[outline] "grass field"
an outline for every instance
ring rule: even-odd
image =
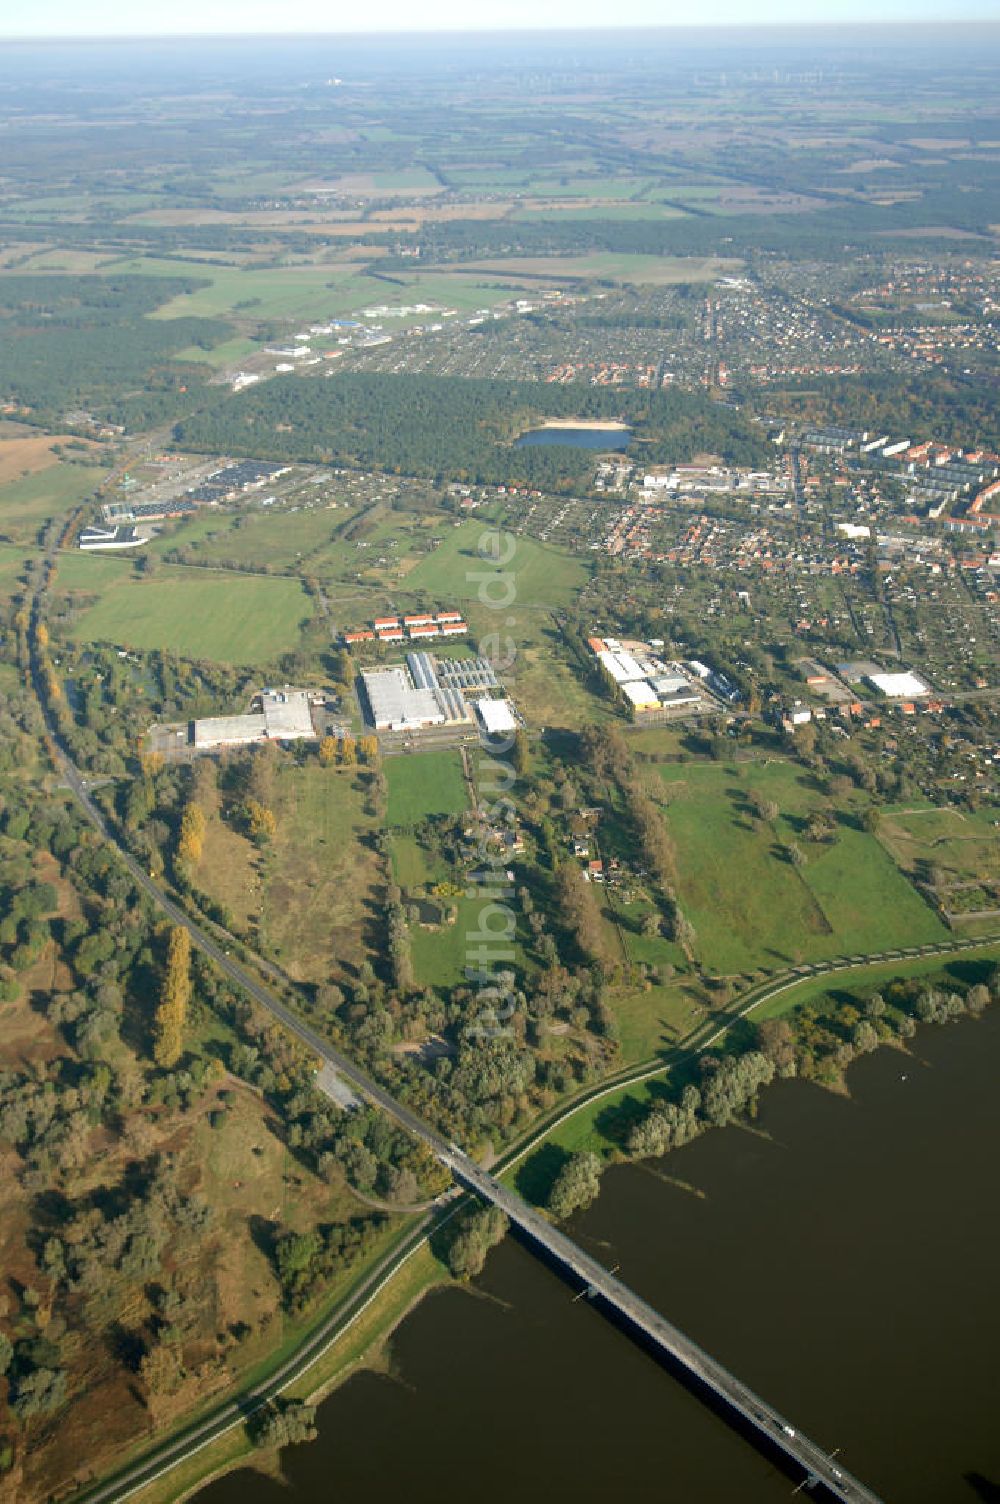
[[[310,761],[300,767],[287,760],[275,782],[275,810],[279,829],[268,851],[263,870],[262,933],[265,947],[295,979],[319,983],[364,960],[373,937],[368,926],[374,919],[380,877],[377,860],[367,840],[373,821],[363,812],[364,793],[351,775]]]
[[[801,833],[806,814],[826,800],[808,785],[806,775],[792,763],[769,762],[728,767],[712,763],[659,767],[668,803],[665,817],[676,845],[681,903],[696,928],[698,953],[705,965],[727,974],[853,951],[875,950],[942,939],[948,933],[874,838],[856,827],[847,808],[841,810],[836,841],[829,845],[813,845]],[[777,803],[780,813],[772,829],[753,819],[747,796],[757,792]],[[807,854],[805,866],[795,869],[780,849],[792,840]]]
[[[65,514],[76,504],[92,494],[104,475],[103,470],[64,463],[55,463],[26,477],[12,480],[0,487],[0,532],[16,541],[33,541],[39,529],[51,517]]]
[[[153,580],[138,579],[124,561],[70,557],[60,566],[59,587],[88,593],[100,592],[100,599],[82,611],[69,631],[78,642],[100,641],[137,649],[168,649],[182,656],[236,664],[266,664],[297,645],[301,624],[309,615],[307,599],[299,581],[227,575],[164,566]]]
[[[31,556],[24,550],[11,545],[0,544],[0,598],[7,599],[18,587],[19,576],[23,573],[26,561]]]
[[[389,789],[387,822],[390,826],[403,827],[413,826],[428,815],[461,813],[468,807],[459,751],[449,749],[388,758],[384,766]]]
[[[501,262],[486,261],[462,263],[464,274],[491,274],[526,275],[557,281],[600,279],[647,285],[673,285],[685,283],[714,281],[718,276],[738,272],[743,262],[733,258],[693,257],[661,257],[643,254],[597,252],[588,255],[561,257],[512,257]]]
[[[406,588],[430,592],[445,600],[478,600],[481,590],[487,592],[486,603],[499,598],[501,586],[491,587],[489,581],[495,575],[510,577],[515,603],[520,606],[564,604],[575,596],[589,577],[589,563],[573,555],[564,554],[523,537],[515,539],[515,549],[510,561],[501,566],[489,557],[489,542],[485,546],[485,555],[479,551],[480,541],[487,535],[492,538],[496,536],[481,523],[471,521],[448,529],[440,545],[407,575]],[[502,553],[506,554],[509,545],[505,534]]]
[[[924,877],[937,868],[946,882],[978,881],[984,879],[996,881],[1000,874],[1000,836],[993,823],[993,815],[987,811],[971,813],[953,808],[930,809],[885,810],[879,832],[880,840],[905,872]]]

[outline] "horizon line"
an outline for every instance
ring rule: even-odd
[[[943,16],[910,20],[893,18],[787,21],[708,21],[697,23],[558,25],[502,27],[449,26],[384,28],[373,30],[323,30],[307,29],[287,31],[255,30],[250,31],[118,32],[19,33],[0,32],[0,42],[39,43],[193,41],[292,40],[334,38],[371,38],[456,36],[534,36],[728,32],[830,32],[856,29],[919,30],[992,29],[1000,31],[1000,19]]]

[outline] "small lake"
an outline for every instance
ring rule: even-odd
[[[544,427],[525,432],[514,442],[516,448],[559,445],[600,451],[626,451],[632,436],[630,429],[609,428]]]
[[[851,1067],[849,1099],[801,1082],[782,1082],[765,1092],[755,1124],[708,1133],[666,1160],[609,1170],[599,1200],[569,1225],[573,1236],[784,1413],[832,1450],[889,1504],[985,1504],[1000,1497],[997,1258],[1000,1224],[995,1168],[1000,1151],[1000,1005],[981,1021],[921,1030],[909,1056],[887,1048]],[[283,1453],[284,1482],[243,1470],[205,1488],[197,1504],[311,1504],[326,1497],[435,1504],[463,1477],[480,1504],[604,1504],[617,1500],[670,1500],[677,1504],[788,1504],[792,1486],[781,1472],[511,1237],[467,1290],[452,1288],[429,1296],[393,1337],[391,1373],[358,1373],[319,1408],[319,1440]]]

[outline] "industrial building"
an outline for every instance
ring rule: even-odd
[[[888,673],[873,673],[866,676],[867,682],[875,689],[890,699],[910,700],[930,694],[929,686],[917,675],[909,671]]]
[[[415,651],[408,654],[406,667],[400,664],[364,671],[361,676],[371,723],[376,730],[408,731],[443,725],[468,723],[472,718],[461,692],[438,683],[433,659],[426,653]]]
[[[476,702],[476,713],[483,732],[489,736],[503,735],[516,731],[518,723],[510,703],[507,699],[496,699],[482,698]]]
[[[709,678],[712,672],[706,666],[703,677],[698,672],[704,665],[666,663],[652,650],[663,643],[623,642],[613,638],[588,638],[588,645],[635,715],[647,718],[653,713],[685,708],[694,709],[705,705],[705,695],[691,676]]]
[[[133,526],[125,524],[112,527],[103,527],[96,525],[90,525],[82,530],[78,539],[79,548],[85,551],[130,549],[141,546],[147,540],[138,534]]]
[[[287,741],[311,738],[316,735],[312,720],[310,696],[306,691],[287,688],[281,690],[265,689],[258,698],[260,709],[247,714],[206,718],[193,723],[193,740],[196,750],[208,750],[229,745],[247,745],[262,741]]]

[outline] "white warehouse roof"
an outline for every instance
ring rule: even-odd
[[[656,691],[648,681],[630,681],[621,684],[622,692],[633,705],[640,708],[659,705],[659,698]]]
[[[494,699],[482,698],[475,704],[483,729],[487,735],[496,735],[516,730],[517,723],[509,702],[504,699]]]
[[[880,673],[868,675],[868,682],[875,688],[890,698],[908,699],[929,694],[929,686],[915,674],[909,671],[892,673]]]

